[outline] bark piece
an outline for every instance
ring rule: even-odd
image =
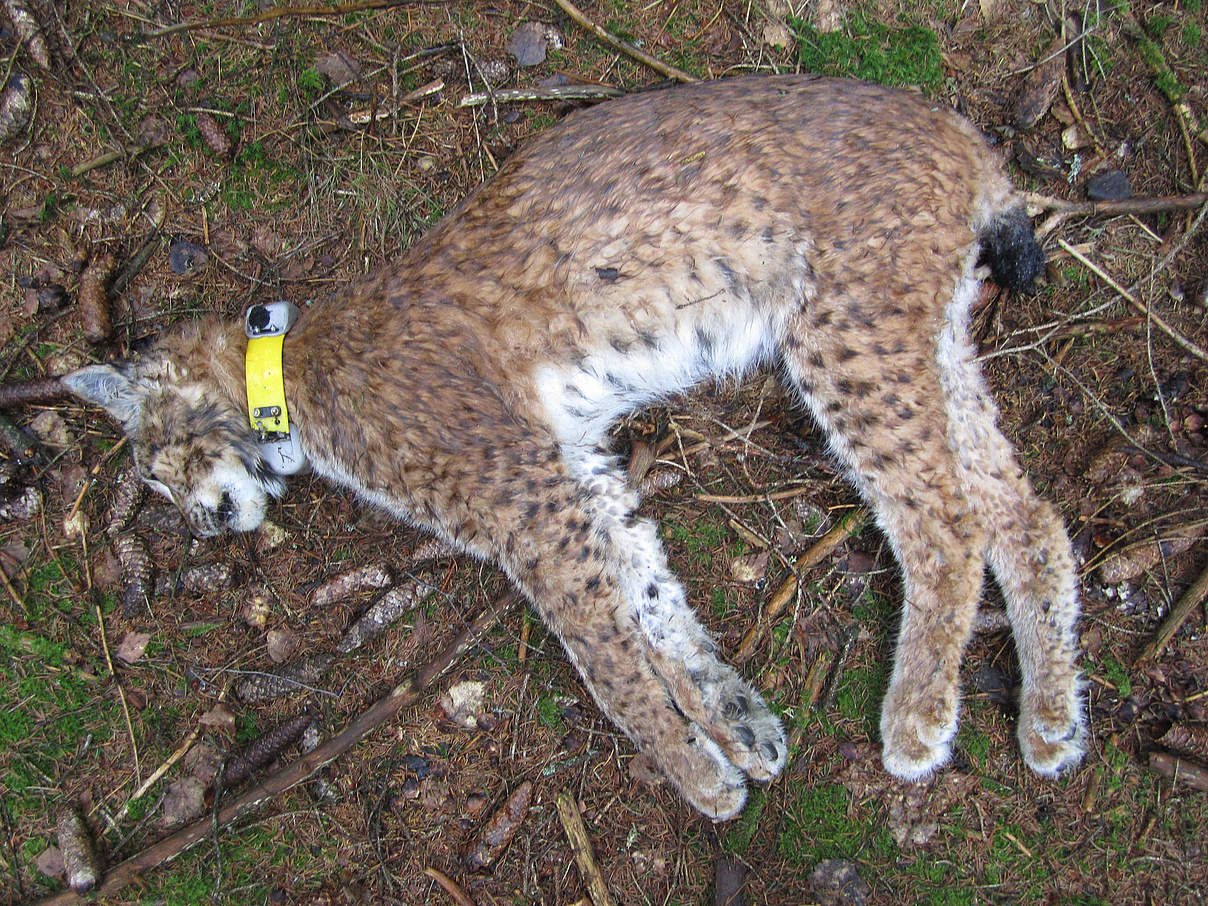
[[[99,344],[109,339],[112,335],[112,322],[108,294],[108,287],[116,262],[112,255],[105,253],[93,259],[81,276],[78,303],[81,327],[85,337],[91,344]]]
[[[1013,111],[1015,122],[1018,128],[1025,130],[1033,128],[1049,110],[1060,88],[1066,65],[1066,39],[1059,33],[1045,49],[1037,63],[1025,78]]]
[[[78,894],[84,894],[92,890],[97,884],[100,874],[100,868],[90,831],[79,813],[72,807],[60,813],[56,822],[56,831],[59,849],[62,856],[68,886]]]
[[[315,608],[323,608],[366,589],[378,589],[390,586],[392,579],[389,571],[383,563],[374,563],[347,571],[323,584],[312,594],[311,603]]]
[[[533,786],[531,781],[526,780],[521,783],[490,818],[463,857],[464,864],[471,870],[477,871],[486,870],[498,859],[522,825],[531,805]]]

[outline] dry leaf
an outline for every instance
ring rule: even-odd
[[[267,595],[262,592],[254,592],[240,611],[240,618],[249,626],[256,629],[263,629],[266,625],[268,616],[271,612],[271,602]]]
[[[343,88],[360,78],[362,69],[358,62],[343,52],[338,50],[329,53],[318,59],[314,65],[315,70],[328,77],[337,88]]]
[[[182,760],[183,764],[192,776],[207,785],[216,777],[222,765],[223,755],[213,746],[208,743],[200,743],[191,747]]]
[[[460,726],[468,728],[478,728],[477,714],[482,711],[485,688],[485,684],[478,681],[464,681],[450,687],[440,698],[440,705],[448,717]]]
[[[269,658],[275,663],[283,663],[289,659],[299,647],[300,641],[296,633],[288,630],[270,630],[266,637],[266,648]]]
[[[63,877],[65,869],[63,857],[58,847],[51,846],[41,852],[35,861],[35,866],[39,872],[48,877],[59,879]]]
[[[732,577],[739,582],[754,583],[762,580],[766,577],[768,560],[770,555],[769,551],[764,550],[760,552],[737,557],[730,561],[729,570]]]
[[[1047,113],[1060,88],[1066,65],[1065,41],[1059,33],[1043,51],[1038,62],[1025,78],[1014,108],[1014,121],[1020,129],[1031,129]]]
[[[128,664],[133,664],[140,660],[144,653],[148,642],[151,637],[151,633],[131,631],[125,634],[114,653],[116,657]]]
[[[198,817],[203,811],[206,785],[195,777],[186,777],[171,782],[166,789],[159,820],[160,826],[165,829],[175,828],[185,824]]]
[[[200,725],[211,727],[229,732],[234,730],[235,722],[235,715],[221,702],[200,716],[199,721]]]
[[[781,21],[772,21],[765,23],[762,34],[763,43],[773,47],[782,48],[790,46],[793,40],[792,35],[785,23]]]
[[[514,57],[521,68],[540,64],[546,59],[547,39],[547,27],[539,22],[527,21],[519,24],[509,37],[505,50]]]
[[[19,541],[11,541],[0,548],[0,568],[7,577],[11,578],[16,574],[29,555],[29,549]]]

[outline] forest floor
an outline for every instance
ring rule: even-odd
[[[1192,784],[1207,760],[1208,644],[1201,605],[1152,658],[1138,655],[1208,564],[1208,228],[1204,206],[1154,213],[1057,215],[1048,199],[1085,200],[1088,182],[1119,170],[1139,198],[1202,192],[1208,161],[1208,39],[1202,0],[1142,4],[1029,2],[598,0],[583,12],[611,34],[698,78],[813,70],[911,86],[969,116],[1003,152],[1019,185],[1034,195],[1049,270],[1034,295],[987,297],[975,329],[1006,432],[1041,494],[1059,507],[1079,555],[1091,743],[1087,761],[1055,782],[1028,772],[1014,740],[1017,663],[993,582],[963,670],[963,716],[952,763],[925,784],[898,784],[879,765],[878,716],[903,591],[891,551],[875,527],[860,527],[807,569],[779,615],[765,610],[799,558],[859,505],[813,428],[766,373],[707,386],[624,419],[614,434],[619,456],[643,455],[650,489],[642,511],[658,522],[671,562],[722,649],[782,714],[794,746],[786,775],[754,793],[740,819],[716,825],[692,811],[600,713],[557,644],[528,610],[513,606],[431,689],[324,770],[114,895],[115,903],[454,903],[431,872],[442,873],[474,903],[585,904],[589,892],[554,803],[565,792],[577,806],[602,877],[617,904],[705,904],[739,875],[746,903],[1191,903],[1208,899],[1208,793]],[[572,21],[554,2],[413,3],[349,12],[219,0],[125,0],[72,4],[26,0],[48,48],[44,69],[2,15],[0,124],[0,373],[6,381],[37,379],[132,350],[138,341],[201,312],[238,317],[249,302],[323,297],[400,252],[533,135],[585,101],[461,102],[473,92],[582,83],[637,91],[665,77]],[[299,742],[264,742],[283,723],[330,738],[507,591],[507,580],[491,567],[425,548],[425,538],[315,479],[300,479],[257,534],[198,541],[159,499],[129,502],[131,461],[116,426],[94,411],[65,402],[7,411],[0,464],[0,900],[29,903],[62,889],[55,820],[66,806],[81,813],[108,867],[241,792],[213,790],[217,765],[252,743],[268,748],[262,778],[299,756]],[[316,589],[352,570],[378,565],[400,591],[430,590],[396,625],[349,656],[335,651],[348,626],[385,591],[380,582],[316,603]],[[527,781],[533,788],[507,846],[484,870],[464,862],[491,815]],[[281,697],[254,703],[241,683],[306,659],[326,666]],[[108,294],[80,293],[82,274],[111,254]],[[122,606],[141,580],[131,560],[141,543],[148,551],[145,604]],[[112,307],[112,339],[88,343],[98,302]],[[116,543],[106,530],[121,499],[132,520]],[[1156,769],[1182,758],[1173,782]],[[737,657],[753,626],[761,643]]]

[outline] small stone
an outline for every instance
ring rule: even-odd
[[[867,883],[860,877],[854,864],[843,860],[827,860],[818,864],[810,876],[811,887],[819,902],[827,906],[862,906],[868,901],[870,889]]]
[[[270,630],[266,636],[266,650],[270,660],[278,664],[284,663],[290,659],[298,648],[300,641],[296,633],[288,630]]]
[[[190,274],[204,267],[208,260],[208,254],[202,247],[188,240],[178,237],[171,242],[169,250],[169,265],[176,274]]]
[[[509,38],[506,49],[516,60],[518,65],[522,67],[537,65],[545,60],[547,44],[546,26],[538,22],[526,21],[517,26]]]
[[[1132,197],[1133,193],[1130,182],[1124,172],[1119,170],[1113,170],[1094,176],[1086,182],[1086,191],[1088,199],[1093,201],[1120,200]]]

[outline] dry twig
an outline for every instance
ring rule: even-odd
[[[1131,214],[1136,215],[1181,210],[1192,210],[1208,203],[1208,192],[1198,192],[1179,196],[1139,197],[1116,200],[1094,201],[1072,201],[1035,193],[1024,193],[1025,201],[1029,207],[1069,214],[1114,216]]]
[[[569,792],[563,791],[558,795],[556,802],[557,811],[570,845],[580,873],[587,887],[594,906],[615,906],[613,899],[596,863],[588,835],[580,815],[576,801]]]
[[[1134,663],[1139,664],[1156,658],[1163,650],[1192,612],[1208,595],[1208,569],[1207,567],[1185,593],[1160,626],[1152,641],[1146,645]]]
[[[441,871],[432,867],[425,867],[424,874],[433,879],[455,902],[459,906],[476,906],[460,886]]]
[[[658,72],[668,78],[672,78],[684,83],[697,82],[697,78],[675,67],[660,61],[628,43],[619,39],[587,18],[584,13],[568,0],[555,0],[561,9],[573,20],[583,28],[593,33],[598,39]]]
[[[288,5],[272,8],[251,16],[229,17],[179,23],[149,32],[146,37],[162,37],[186,31],[232,26],[252,25],[283,18],[299,18],[328,15],[333,16],[362,11],[385,9],[403,5],[406,0],[353,0],[353,2],[334,4],[300,5]]]
[[[73,396],[56,376],[35,380],[0,384],[0,409],[14,408],[19,406],[58,402],[69,399]]]
[[[100,899],[110,898],[149,871],[167,862],[198,842],[277,796],[305,781],[339,757],[372,730],[410,705],[466,651],[476,644],[482,636],[519,599],[515,593],[509,593],[473,620],[427,665],[391,689],[387,694],[348,725],[342,732],[249,789],[230,803],[215,809],[212,813],[172,834],[115,867],[97,888],[95,896]],[[39,906],[64,906],[84,901],[70,890],[40,901]]]
[[[1178,331],[1155,311],[1139,299],[1132,293],[1063,239],[1058,239],[1059,246],[1099,277],[1155,324],[1173,340],[1186,351],[1205,361],[1208,361],[1208,352]]]
[[[497,89],[490,93],[482,92],[468,94],[461,99],[459,107],[479,106],[489,103],[502,103],[532,101],[547,101],[615,98],[626,94],[623,90],[607,86],[585,85],[574,85],[542,88]]]
[[[741,641],[735,660],[740,663],[748,659],[772,622],[776,619],[796,593],[799,573],[815,565],[831,554],[841,543],[861,529],[868,517],[868,511],[863,508],[856,508],[846,514],[838,524],[824,535],[804,554],[795,562],[792,573],[788,576],[772,596],[761,618],[750,628]]]

